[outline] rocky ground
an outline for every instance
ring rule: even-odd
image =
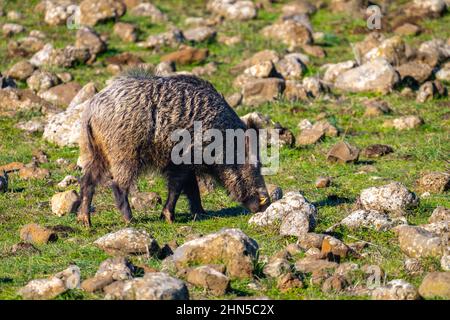
[[[0,176],[0,299],[202,299],[264,297],[284,299],[450,299],[450,254],[448,245],[450,212],[449,128],[450,104],[447,91],[450,80],[449,0],[373,1],[382,7],[381,30],[370,31],[367,25],[367,1],[347,0],[312,1],[300,0],[170,0],[86,0],[0,1],[0,173],[9,172]],[[130,226],[125,226],[115,208],[110,190],[100,188],[94,200],[93,229],[87,230],[75,222],[80,172],[77,166],[80,117],[85,102],[125,68],[143,63],[155,74],[192,73],[211,81],[243,119],[265,128],[281,129],[280,171],[266,178],[274,203],[264,212],[251,215],[228,198],[224,190],[210,181],[202,181],[203,202],[208,215],[191,220],[185,198],[181,198],[173,226],[158,220],[166,194],[164,180],[155,173],[140,178],[131,198],[136,221]]]

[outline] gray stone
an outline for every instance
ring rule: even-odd
[[[152,238],[147,232],[138,230],[131,228],[126,228],[116,232],[110,233],[98,239],[94,243],[95,245],[106,252],[115,255],[127,255],[132,254],[136,255],[143,254],[153,255],[159,253],[159,246],[155,239]]]
[[[433,257],[440,257],[443,252],[443,245],[442,241],[440,237],[420,227],[412,226],[399,226],[393,229],[398,235],[398,239],[400,247],[403,252],[410,257],[414,258]]]
[[[95,85],[92,83],[88,83],[82,88],[72,100],[68,108],[63,112],[50,117],[46,126],[43,137],[47,140],[55,143],[60,146],[72,146],[77,145],[81,130],[81,116],[86,107],[88,106],[89,100],[97,91]]]
[[[386,93],[392,91],[393,87],[399,80],[399,78],[393,67],[384,59],[379,58],[358,67],[349,70],[342,73],[335,79],[335,88],[348,92],[375,92]]]
[[[176,267],[180,270],[193,264],[212,264],[218,262],[225,264],[227,274],[232,278],[251,278],[253,271],[258,247],[257,243],[246,235],[239,229],[223,229],[223,230],[186,242],[175,250],[172,257]]]
[[[250,218],[249,223],[260,226],[276,226],[279,230],[280,234],[286,236],[300,236],[313,230],[315,226],[317,218],[317,209],[305,199],[305,197],[298,192],[289,192],[280,200],[273,203],[263,212],[255,214]]]
[[[409,283],[405,281],[400,279],[389,281],[386,286],[376,288],[372,293],[372,299],[377,300],[415,300],[419,299],[419,295],[415,287]]]
[[[117,281],[106,287],[104,289],[106,299],[113,300],[189,300],[189,292],[184,282],[178,279],[172,277],[167,274],[160,272],[155,272],[153,273],[147,273],[141,278],[135,278],[131,280],[121,281]]]
[[[38,279],[30,281],[27,285],[20,289],[18,292],[24,299],[29,300],[47,300],[52,299],[65,292],[67,289],[65,286],[64,281],[56,277],[53,277],[48,279]]]
[[[433,272],[426,275],[421,284],[419,288],[419,292],[422,297],[427,298],[437,298],[435,297],[446,299],[446,300],[450,299],[450,272]]]
[[[403,184],[396,182],[391,182],[393,183],[378,187],[373,187],[365,189],[361,192],[359,200],[363,208],[367,210],[374,210],[387,213],[392,217],[405,215],[406,210],[419,206],[419,198],[413,193],[408,190]]]

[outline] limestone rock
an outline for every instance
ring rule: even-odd
[[[327,154],[327,160],[334,162],[346,163],[358,161],[360,151],[357,147],[353,146],[346,142],[339,142],[331,148],[329,152]]]
[[[334,270],[337,268],[338,264],[335,262],[333,262],[325,260],[320,260],[309,258],[304,258],[300,260],[298,260],[295,264],[295,268],[298,272],[309,273],[317,272],[319,271]]]
[[[188,271],[186,278],[187,282],[188,282],[196,286],[202,287],[206,289],[216,296],[224,295],[229,288],[230,281],[228,277],[223,274],[210,266],[200,266]]]
[[[403,116],[395,119],[391,122],[386,122],[384,125],[388,127],[393,126],[395,129],[400,130],[407,130],[416,128],[420,126],[424,123],[423,119],[417,116],[411,115],[409,116]]]
[[[87,48],[91,55],[96,55],[105,51],[107,47],[105,42],[101,38],[92,28],[87,27],[83,27],[77,31],[76,35],[75,48]]]
[[[36,92],[43,91],[45,91],[57,85],[61,82],[59,78],[54,74],[50,72],[46,71],[37,70],[26,80],[27,84],[30,89]]]
[[[268,102],[274,101],[284,90],[285,84],[283,80],[276,78],[268,78],[264,79],[256,79],[253,81],[248,83],[243,86],[243,102],[244,104],[253,106]]]
[[[445,172],[433,172],[422,175],[417,181],[417,184],[420,190],[424,192],[441,193],[446,191],[450,189],[450,174]]]
[[[114,29],[113,30],[114,34],[118,36],[122,41],[127,42],[136,42],[137,38],[137,30],[136,26],[130,23],[119,22],[114,25]]]
[[[185,48],[175,52],[170,53],[161,57],[161,61],[172,61],[176,63],[181,65],[185,64],[198,63],[203,62],[207,58],[209,53],[208,49],[200,49],[189,47],[185,47]]]
[[[33,166],[29,167],[25,167],[20,169],[19,172],[19,177],[24,180],[40,179],[38,180],[47,179],[50,175],[50,173],[48,169],[40,168]]]
[[[108,253],[114,255],[128,255],[132,254],[136,255],[145,254],[153,255],[159,253],[159,246],[155,239],[152,238],[147,232],[138,230],[131,228],[126,228],[115,232],[109,233],[98,239],[93,244]]]
[[[140,192],[138,193],[133,195],[130,200],[131,200],[131,204],[134,209],[138,210],[142,210],[151,209],[155,208],[157,204],[161,204],[162,202],[161,198],[157,193],[153,192]]]
[[[39,95],[41,98],[47,101],[56,105],[63,106],[65,107],[69,105],[72,100],[82,88],[78,83],[74,82],[70,82],[68,83],[62,84],[52,87],[44,92],[40,92]]]
[[[386,93],[391,91],[394,85],[398,82],[399,78],[393,67],[385,60],[381,58],[370,61],[360,66],[349,70],[342,73],[335,79],[335,88],[348,92],[375,92]]]
[[[27,61],[20,61],[12,66],[8,71],[7,74],[10,77],[17,80],[24,81],[32,75],[35,68],[32,64]]]
[[[120,17],[125,13],[126,9],[125,5],[121,1],[107,0],[83,0],[80,4],[79,8],[80,12],[80,21],[81,25],[94,26],[98,23],[105,21],[109,19],[116,19]]]
[[[228,20],[246,21],[255,18],[257,15],[257,10],[255,5],[252,1],[242,0],[209,0],[207,4],[207,9],[216,15],[221,16]]]
[[[446,208],[442,206],[438,206],[433,212],[428,221],[431,223],[442,221],[450,221],[450,209]]]
[[[262,29],[261,34],[265,37],[280,41],[287,46],[292,49],[304,45],[312,43],[312,35],[310,30],[303,24],[294,20],[284,20],[268,26]]]
[[[267,276],[274,278],[277,278],[289,272],[291,268],[289,263],[286,259],[280,258],[274,258],[276,259],[272,259],[269,263],[264,266],[263,273]]]
[[[358,210],[353,212],[341,221],[340,224],[347,227],[351,229],[355,229],[363,227],[368,228],[373,228],[378,231],[385,231],[391,229],[394,225],[393,221],[389,217],[388,215],[374,210]]]
[[[257,243],[246,235],[239,229],[223,229],[223,230],[186,242],[175,250],[173,256],[173,260],[177,268],[181,269],[195,263],[208,264],[220,262],[226,265],[226,272],[232,278],[251,278],[253,273],[254,263],[258,247]]]
[[[443,249],[443,245],[440,237],[420,227],[410,226],[403,225],[405,226],[397,226],[394,230],[398,235],[399,240],[399,244],[402,251],[410,257],[414,258],[433,257],[437,257],[442,255]]]
[[[215,37],[217,33],[215,29],[211,27],[198,27],[190,29],[189,29],[183,32],[185,38],[189,41],[198,42],[202,42],[211,40]]]
[[[325,72],[323,78],[323,80],[330,83],[334,83],[334,82],[338,77],[338,76],[347,71],[355,67],[355,62],[351,60],[347,61],[334,64],[325,64],[320,68],[325,70]]]
[[[143,2],[135,6],[130,10],[130,14],[133,16],[144,17],[149,17],[151,22],[154,23],[159,23],[167,21],[167,16],[153,4],[149,2]]]
[[[50,117],[46,126],[43,137],[47,140],[55,143],[60,146],[72,146],[77,144],[80,135],[81,127],[81,116],[86,107],[88,107],[89,100],[97,91],[95,85],[92,83],[88,83],[82,88],[72,100],[68,108],[63,112]]]
[[[147,273],[141,278],[135,278],[131,280],[121,281],[117,281],[104,288],[104,292],[106,293],[106,299],[113,300],[189,300],[189,293],[187,288],[183,281],[172,277],[167,274],[160,272],[155,272],[153,273]]]
[[[445,299],[450,299],[450,272],[432,272],[427,274],[423,280],[419,288],[419,292],[422,297],[427,298],[435,298],[437,297]]]
[[[250,218],[249,223],[260,226],[271,226],[275,225],[279,226],[279,231],[281,235],[286,235],[299,236],[313,230],[315,226],[317,218],[317,209],[303,197],[304,196],[297,192],[289,192],[280,200],[273,203],[263,212],[255,214]]]
[[[79,267],[75,265],[71,265],[66,269],[56,274],[55,273],[55,277],[61,279],[64,283],[66,289],[76,289],[80,288],[81,280],[81,271]]]
[[[405,281],[400,279],[389,281],[386,286],[376,288],[372,293],[372,299],[377,300],[415,300],[419,299],[419,295],[415,287],[409,283]]]
[[[62,216],[67,214],[76,212],[79,204],[79,197],[76,191],[71,190],[64,192],[58,193],[53,196],[51,200],[51,207],[54,214],[58,216]]]
[[[37,224],[27,224],[21,228],[20,232],[20,236],[21,240],[29,243],[33,243],[39,245],[45,244],[49,242],[56,241],[58,237],[56,233],[52,230],[48,228],[43,227]]]
[[[418,197],[407,189],[403,184],[396,182],[395,182],[379,187],[373,187],[365,189],[361,192],[359,201],[364,209],[369,210],[374,210],[388,213],[391,217],[403,215],[407,209],[415,207],[418,205],[419,201]]]
[[[18,293],[25,299],[30,300],[47,300],[52,299],[63,293],[67,290],[62,280],[56,277],[53,277],[49,279],[38,279],[30,281],[26,286],[20,289]]]

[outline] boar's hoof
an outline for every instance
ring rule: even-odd
[[[163,209],[162,213],[160,217],[161,219],[165,219],[166,221],[166,222],[170,223],[170,224],[174,222],[175,219],[174,214],[175,213],[171,212],[167,209]]]
[[[81,222],[85,227],[89,228],[93,225],[91,225],[90,216],[88,215],[83,214],[79,214],[77,217],[77,221]]]
[[[123,217],[124,220],[127,225],[131,224],[133,222],[133,218],[131,217]]]

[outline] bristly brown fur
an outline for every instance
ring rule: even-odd
[[[106,180],[110,181],[115,194],[118,207],[122,206],[122,213],[131,217],[126,199],[131,185],[146,168],[150,167],[166,174],[169,185],[169,199],[165,207],[166,211],[173,211],[180,191],[187,194],[191,204],[191,210],[202,210],[196,185],[195,176],[202,174],[212,175],[223,183],[235,200],[243,203],[253,211],[258,209],[256,203],[261,193],[266,194],[265,184],[259,168],[249,164],[237,165],[187,165],[175,166],[171,161],[171,151],[178,142],[172,141],[170,137],[171,133],[178,129],[187,129],[193,137],[193,121],[201,121],[203,130],[215,128],[223,132],[225,137],[225,129],[247,129],[242,121],[210,83],[194,76],[178,75],[166,77],[159,77],[142,68],[128,70],[117,78],[107,87],[91,99],[82,118],[82,131],[80,141],[80,150],[84,163],[85,184],[81,192],[85,198],[88,183],[97,184]],[[193,191],[189,187],[189,183],[194,183]]]

